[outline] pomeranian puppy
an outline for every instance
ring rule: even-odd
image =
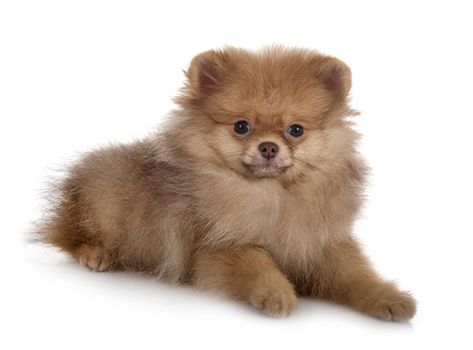
[[[164,281],[190,284],[205,290],[211,290],[250,304],[273,316],[286,316],[295,309],[298,295],[319,298],[347,305],[367,314],[384,320],[405,321],[413,317],[416,307],[413,297],[377,275],[352,235],[352,227],[361,203],[366,167],[356,150],[358,135],[347,118],[356,114],[349,106],[351,75],[349,67],[338,59],[309,50],[272,47],[255,52],[229,47],[202,53],[193,59],[186,73],[186,83],[175,100],[178,107],[157,134],[134,143],[101,148],[87,154],[68,170],[66,177],[58,186],[50,214],[37,228],[38,239],[70,253],[81,265],[95,271],[122,269],[149,272]]]

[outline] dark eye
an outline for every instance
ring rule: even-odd
[[[303,135],[304,131],[304,130],[302,126],[297,124],[294,124],[289,127],[288,132],[291,136],[295,137],[299,137]]]
[[[249,123],[243,120],[241,121],[239,121],[234,124],[234,131],[239,134],[245,134],[249,132],[250,131],[250,127]]]

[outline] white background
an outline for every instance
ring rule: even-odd
[[[472,139],[473,26],[468,1],[423,2],[309,1],[186,1],[16,1],[0,1],[0,197],[1,229],[0,345],[1,349],[196,348],[217,349],[290,348],[419,349],[429,346],[457,349],[471,349],[472,281]],[[353,70],[353,106],[362,111],[357,127],[365,136],[360,148],[373,169],[365,210],[357,225],[357,234],[379,271],[388,278],[398,280],[402,288],[412,290],[418,301],[418,315],[408,324],[385,323],[362,315],[343,307],[306,299],[300,300],[298,310],[287,319],[271,319],[250,308],[184,288],[167,286],[148,277],[131,273],[91,273],[54,249],[26,244],[25,235],[32,220],[41,216],[40,192],[48,177],[82,151],[112,141],[126,141],[146,135],[172,107],[171,99],[184,79],[182,71],[196,53],[227,44],[254,49],[273,42],[319,49],[345,60]]]

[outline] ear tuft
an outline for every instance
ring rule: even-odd
[[[317,78],[321,80],[329,91],[330,91],[336,96],[344,100],[348,95],[350,91],[351,87],[351,71],[349,67],[343,62],[333,57],[328,56],[321,59],[318,64],[317,75],[316,73]]]
[[[343,90],[345,77],[344,76],[344,71],[340,68],[342,67],[335,66],[331,68],[330,68],[325,77],[324,76],[324,81],[328,89],[332,91],[338,91]]]
[[[201,64],[198,68],[198,85],[200,89],[211,89],[217,85],[217,75],[212,66],[205,64]]]
[[[208,92],[216,89],[222,83],[227,64],[225,56],[222,51],[211,50],[201,53],[192,59],[187,75],[189,80],[189,84],[195,93]]]

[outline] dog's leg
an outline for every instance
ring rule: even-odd
[[[394,321],[406,321],[412,318],[416,311],[416,302],[410,294],[399,290],[394,283],[383,281],[371,267],[369,262],[362,253],[354,240],[347,240],[333,245],[326,250],[322,266],[323,273],[318,275],[325,276],[325,282],[318,283],[318,296],[332,301],[350,306],[360,311],[383,320]]]
[[[272,316],[279,317],[287,315],[296,308],[297,300],[293,286],[276,266],[273,260],[267,252],[261,248],[251,246],[229,249],[208,249],[197,252],[194,258],[193,271],[193,282],[198,288],[220,292],[234,299],[247,302],[260,309]]]
[[[111,256],[105,251],[105,249],[97,245],[82,244],[73,254],[77,261],[83,266],[87,267],[93,271],[104,271],[108,270],[112,267],[113,263]]]

